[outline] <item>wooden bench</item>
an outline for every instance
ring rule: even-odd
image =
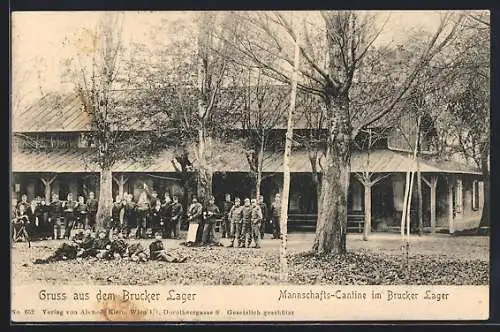
[[[351,212],[351,214],[348,214],[347,221],[347,231],[355,231],[359,233],[363,232],[364,225],[365,219],[364,212]]]

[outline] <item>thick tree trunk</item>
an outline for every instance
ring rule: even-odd
[[[111,211],[113,198],[112,197],[112,173],[110,169],[101,169],[100,176],[100,185],[99,198],[98,209],[96,217],[96,230],[104,230],[108,224],[110,220],[111,216]]]
[[[315,238],[313,245],[313,250],[318,254],[325,254],[329,253],[338,254],[346,253],[347,206],[347,198],[350,176],[350,136],[348,110],[349,105],[347,96],[336,98],[335,102],[328,94],[325,98],[326,106],[330,117],[329,124],[329,133],[326,157],[326,166],[322,177],[321,188],[321,192]]]
[[[334,154],[326,152],[329,164],[326,168],[322,179],[321,192],[316,230],[316,234],[313,246],[313,250],[318,254],[332,253],[337,254],[341,254],[346,252],[347,207],[347,190],[349,183],[349,166],[347,162],[343,162],[341,158],[337,158]]]
[[[490,226],[490,221],[489,200],[489,196],[490,194],[489,189],[490,185],[489,184],[490,178],[488,166],[488,157],[483,155],[481,165],[483,176],[483,193],[484,201],[483,205],[481,218],[478,230],[482,227]]]

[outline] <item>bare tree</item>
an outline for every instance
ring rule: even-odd
[[[136,98],[124,98],[126,85],[122,81],[127,75],[120,58],[122,51],[122,42],[121,38],[123,17],[115,13],[106,13],[100,17],[97,28],[91,31],[87,31],[88,42],[79,44],[79,53],[77,59],[67,59],[66,63],[69,69],[67,74],[73,81],[84,112],[88,114],[91,122],[88,137],[95,147],[95,152],[85,162],[97,165],[100,172],[99,201],[96,222],[96,229],[104,229],[111,215],[112,195],[112,169],[118,160],[129,159],[140,160],[144,163],[150,162],[154,156],[153,151],[157,148],[150,136],[153,123],[135,102]]]
[[[325,120],[328,130],[324,171],[322,175],[322,185],[315,239],[313,249],[320,254],[331,252],[342,253],[346,251],[347,193],[349,183],[350,143],[360,129],[368,127],[393,111],[400,101],[412,91],[415,79],[432,58],[442,50],[456,34],[458,25],[450,22],[451,14],[444,15],[436,31],[429,39],[424,49],[418,53],[406,64],[407,70],[398,72],[399,79],[392,84],[393,89],[385,90],[383,82],[377,82],[378,89],[372,94],[376,99],[363,108],[351,109],[353,87],[364,78],[356,76],[382,29],[374,29],[375,19],[373,15],[349,11],[322,12],[323,29],[313,29],[304,22],[304,42],[299,49],[305,65],[300,68],[301,80],[298,84],[300,89],[321,97],[325,104]],[[247,16],[245,22],[253,29],[258,30],[255,36],[248,32],[242,35],[235,47],[257,64],[266,70],[268,74],[287,83],[291,82],[290,70],[285,69],[283,64],[293,64],[286,46],[287,39],[296,40],[296,31],[286,17],[277,11],[273,13],[258,13]],[[318,48],[314,41],[319,38],[311,31],[323,31],[323,48]]]
[[[243,110],[241,118],[243,128],[249,135],[247,136],[244,144],[246,145],[245,153],[252,177],[255,181],[255,195],[259,197],[261,183],[264,178],[262,173],[264,164],[269,155],[265,153],[272,143],[271,132],[279,125],[283,124],[284,116],[288,106],[288,100],[287,96],[289,92],[287,86],[273,84],[268,78],[264,76],[258,70],[254,85],[251,75],[251,70],[249,70],[249,77],[242,109]]]

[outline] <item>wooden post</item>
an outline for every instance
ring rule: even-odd
[[[118,186],[119,193],[117,193],[121,196],[119,197],[123,197],[124,190],[124,186],[128,180],[130,178],[123,176],[125,175],[121,174],[119,179],[118,179],[114,176],[113,175],[113,179]]]
[[[367,241],[369,236],[371,232],[371,191],[373,186],[378,183],[385,178],[389,176],[388,174],[383,175],[375,175],[370,172],[364,172],[360,173],[355,173],[356,178],[364,185],[364,219],[363,240]]]
[[[57,174],[50,178],[42,177],[41,176],[41,180],[44,185],[45,189],[44,194],[45,192],[45,200],[50,202],[51,198],[51,185],[55,180],[57,177]]]
[[[454,233],[454,219],[453,210],[454,212],[453,203],[453,177],[448,178],[448,215],[449,229],[449,233],[452,234]]]
[[[430,209],[431,217],[430,215],[431,232],[435,234],[436,228],[436,192],[438,176],[432,176],[430,177],[430,181],[426,179],[422,175],[422,178],[423,182],[429,186],[430,190]]]
[[[372,185],[369,183],[364,183],[364,205],[365,223],[363,233],[363,240],[367,242],[369,236],[371,232],[371,191]]]

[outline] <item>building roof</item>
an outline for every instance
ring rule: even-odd
[[[38,133],[49,132],[76,132],[89,131],[91,128],[91,115],[84,111],[82,103],[79,97],[74,93],[49,93],[42,97],[29,107],[23,110],[14,110],[12,114],[12,131],[25,133],[34,132]],[[141,131],[145,131],[152,128],[149,124],[158,118],[146,116],[143,120],[133,116],[129,116],[130,105],[127,105],[127,101],[135,93],[130,91],[113,91],[113,98],[120,102],[111,115],[116,115],[122,118],[123,122],[122,126],[128,130]]]
[[[63,132],[86,131],[90,129],[90,118],[89,114],[83,111],[80,101],[74,93],[61,94],[49,93],[27,108],[23,110],[14,110],[12,115],[12,132]]]

